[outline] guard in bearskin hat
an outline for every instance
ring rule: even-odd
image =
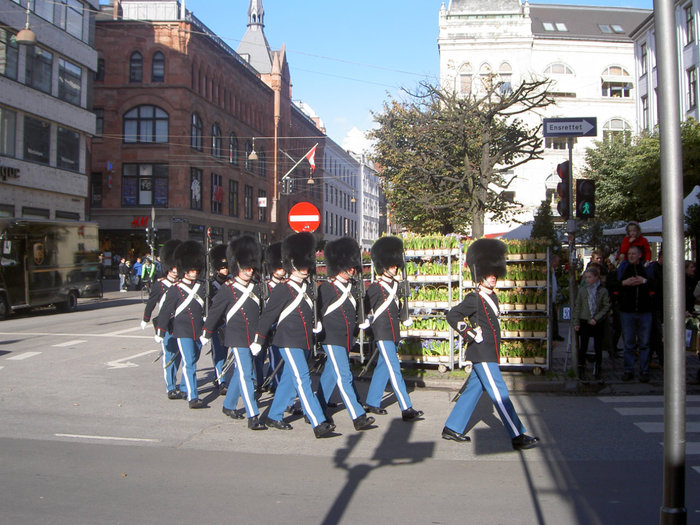
[[[150,296],[146,304],[140,326],[144,330],[151,319],[156,306],[160,309],[165,298],[165,294],[168,289],[177,284],[178,278],[174,255],[175,249],[181,244],[180,240],[172,239],[165,242],[159,252],[160,263],[165,273],[164,277],[159,278],[151,288]],[[166,332],[161,343],[162,348],[163,370],[168,399],[181,399],[187,395],[177,385],[176,378],[181,359],[176,340],[172,337],[170,333]],[[157,319],[153,316],[153,324],[157,327]]]
[[[311,276],[315,269],[315,256],[316,242],[313,234],[304,232],[291,235],[284,239],[281,249],[282,263],[290,276],[288,280],[274,288],[259,320],[255,340],[250,347],[253,354],[257,355],[265,344],[274,323],[276,327],[271,343],[279,348],[285,361],[283,373],[272,404],[267,415],[267,425],[278,429],[287,430],[293,428],[283,420],[284,412],[295,391],[299,396],[303,412],[313,426],[314,434],[318,438],[334,435],[335,426],[327,422],[317,398],[313,393],[307,360],[314,345],[314,302]]]
[[[374,417],[368,416],[358,401],[349,364],[349,351],[354,344],[357,330],[357,298],[353,296],[353,282],[356,278],[362,280],[360,247],[355,240],[349,237],[343,237],[326,244],[324,254],[329,280],[319,286],[317,303],[323,329],[319,337],[326,355],[325,366],[321,376],[317,395],[322,406],[326,411],[328,402],[336,386],[357,431],[370,428],[375,421]]]
[[[223,244],[219,244],[211,248],[209,252],[209,265],[212,276],[209,282],[209,297],[210,305],[214,298],[218,290],[222,288],[229,279],[229,266],[227,258],[227,245]],[[216,376],[214,384],[218,390],[220,395],[225,395],[227,391],[227,378],[222,374],[224,363],[227,357],[228,349],[216,329],[211,336],[211,347],[212,361]]]
[[[225,283],[215,296],[208,315],[200,341],[204,344],[216,331],[218,327],[224,324],[224,342],[230,349],[237,364],[223,404],[223,414],[236,419],[244,419],[244,415],[236,410],[238,399],[242,397],[248,420],[248,427],[252,430],[263,430],[267,428],[259,419],[259,412],[254,393],[254,376],[252,358],[250,347],[262,306],[261,291],[265,284],[254,281],[254,276],[260,274],[262,253],[259,243],[252,237],[247,235],[231,240],[227,248],[228,270],[234,277]]]
[[[463,301],[448,312],[446,318],[448,322],[462,337],[467,345],[466,356],[473,364],[472,372],[461,392],[456,404],[446,422],[442,432],[443,439],[466,443],[471,440],[466,434],[466,427],[483,391],[487,392],[495,406],[512,440],[512,447],[517,450],[531,448],[538,442],[538,438],[526,435],[524,427],[517,415],[510,399],[508,390],[499,369],[499,352],[501,337],[499,318],[500,314],[497,295],[494,291],[498,278],[505,276],[506,270],[505,260],[506,248],[504,243],[495,239],[480,239],[469,245],[466,258],[474,281],[477,285],[477,290],[467,294]]]
[[[190,408],[201,408],[205,406],[203,401],[198,396],[196,373],[196,365],[201,349],[199,338],[202,331],[205,297],[204,289],[207,284],[197,279],[205,268],[205,252],[201,244],[195,241],[185,241],[176,248],[174,254],[175,265],[180,282],[168,289],[158,317],[156,333],[156,341],[161,343],[168,332],[175,338],[183,361],[183,376],[187,390],[187,397]]]
[[[383,415],[388,413],[380,405],[387,382],[391,381],[392,388],[402,411],[402,420],[413,421],[422,416],[423,412],[413,408],[401,373],[397,350],[400,335],[401,325],[408,326],[412,323],[410,319],[400,322],[399,284],[397,277],[404,264],[402,240],[397,237],[389,236],[378,239],[371,248],[370,253],[378,278],[369,287],[365,298],[368,311],[371,311],[371,325],[378,353],[377,364],[374,370],[364,407],[367,412]],[[406,296],[403,300],[408,301]]]

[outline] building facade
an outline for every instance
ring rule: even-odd
[[[321,228],[324,239],[331,240],[346,236],[350,236],[359,242],[358,223],[358,211],[359,183],[361,175],[360,163],[349,153],[343,149],[335,142],[328,138],[326,142],[322,164],[323,200],[323,214]]]
[[[585,149],[611,133],[632,131],[636,128],[634,43],[628,34],[650,14],[648,10],[618,8],[530,4],[516,0],[496,0],[489,2],[474,0],[451,0],[448,7],[441,7],[439,19],[440,78],[442,87],[470,96],[479,95],[482,78],[497,78],[501,83],[501,89],[507,90],[530,78],[548,79],[552,81],[550,92],[556,103],[541,112],[530,111],[522,117],[528,126],[540,126],[544,117],[597,117],[598,137],[576,139],[573,152],[573,171],[575,178],[584,166]],[[505,195],[524,205],[513,220],[520,222],[531,220],[542,201],[553,197],[557,182],[556,165],[568,159],[566,139],[544,139],[542,158],[527,163],[506,174],[512,181]],[[504,224],[495,223],[487,217],[485,232],[492,235],[512,229],[516,223]]]
[[[87,208],[89,157],[89,138],[95,131],[95,117],[91,110],[91,84],[97,65],[97,53],[93,47],[94,37],[95,11],[100,3],[96,0],[74,0],[70,2],[34,0],[27,16],[27,0],[0,0],[0,216],[51,219],[85,220]],[[16,37],[27,21],[36,38],[36,45],[17,44]]]

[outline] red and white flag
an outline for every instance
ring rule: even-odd
[[[317,145],[315,145],[305,156],[305,157],[308,161],[311,167],[311,171],[312,175],[314,173],[316,164],[315,163],[315,157]]]

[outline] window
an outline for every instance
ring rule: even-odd
[[[27,48],[25,84],[50,94],[51,90],[52,72],[53,54],[37,46]]]
[[[203,125],[201,119],[197,113],[192,113],[191,130],[191,147],[201,152],[203,148],[203,142],[202,138],[203,132]]]
[[[16,80],[18,71],[18,45],[15,40],[15,35],[0,26],[0,75]]]
[[[58,58],[58,97],[63,100],[76,105],[81,105],[82,68],[64,59]]]
[[[266,222],[266,218],[267,214],[266,215],[267,207],[265,206],[260,206],[261,200],[266,198],[266,192],[263,190],[258,190],[258,221],[262,223]]]
[[[191,168],[190,197],[190,208],[196,210],[202,210],[202,170],[195,168]]]
[[[695,41],[695,21],[693,13],[692,3],[684,7],[684,11],[686,24],[685,30],[686,44],[687,45]]]
[[[94,208],[100,208],[102,203],[103,189],[103,174],[100,172],[93,172],[90,176],[90,206]]]
[[[15,157],[16,118],[16,113],[0,106],[0,155],[11,157]]]
[[[229,137],[229,163],[234,165],[238,165],[238,142],[236,136],[232,133]]]
[[[80,151],[80,135],[76,132],[62,127],[58,127],[57,134],[57,167],[74,171],[79,171],[80,165],[79,159]]]
[[[72,212],[56,210],[55,213],[55,217],[56,219],[67,220],[79,221],[80,219],[80,214],[76,212]]]
[[[542,23],[544,31],[552,32],[556,31],[561,32],[567,32],[568,29],[565,23],[557,22],[558,23],[546,22]]]
[[[244,191],[244,218],[251,220],[253,219],[253,187],[245,184]]]
[[[550,22],[543,22],[543,27],[545,31],[555,31],[554,24]]]
[[[631,126],[628,122],[621,118],[613,118],[606,122],[603,127],[603,137],[605,141],[614,140],[621,140],[626,143],[631,141]]]
[[[122,189],[122,206],[147,206],[166,207],[168,203],[168,164],[123,164]]]
[[[697,81],[697,68],[692,68],[687,70],[688,90],[688,109],[694,109],[697,105],[697,90],[698,86]]]
[[[96,82],[100,82],[104,81],[105,73],[105,59],[103,58],[98,58],[97,67],[97,69],[94,75],[94,79]]]
[[[222,210],[223,194],[223,189],[222,176],[212,173],[211,176],[211,213],[216,214],[221,214]]]
[[[619,66],[609,66],[604,72],[602,78],[602,96],[606,97],[621,98],[629,98],[632,86],[632,83],[628,80],[629,74],[625,69]]]
[[[49,165],[50,145],[50,127],[49,123],[41,120],[25,116],[24,121],[24,160],[34,161]]]
[[[50,219],[50,214],[49,209],[24,206],[22,208],[22,218]]]
[[[83,4],[78,0],[52,0],[56,6],[55,15],[56,13],[55,21],[56,25],[67,31],[70,34],[82,40],[83,30]]]
[[[168,136],[169,119],[167,113],[156,106],[142,105],[129,110],[124,116],[124,143],[168,143]]]
[[[545,74],[550,75],[573,75],[574,73],[572,69],[567,65],[563,63],[553,63],[548,66],[545,70]]]
[[[607,34],[609,34],[613,32],[611,27],[607,24],[599,24],[598,26],[602,33]]]
[[[53,23],[54,17],[54,2],[51,0],[34,0],[33,5],[33,9],[36,14],[41,17],[48,21]]]
[[[244,161],[245,169],[249,171],[252,171],[252,162],[249,157],[252,150],[252,146],[250,141],[246,141],[245,144],[245,157]]]
[[[164,82],[165,70],[165,57],[163,53],[159,51],[153,54],[152,63],[152,82]]]
[[[499,70],[499,77],[501,82],[499,88],[501,94],[508,94],[512,92],[511,82],[512,74],[512,68],[509,63],[505,62],[500,65]]]
[[[557,31],[562,32],[567,32],[568,30],[568,29],[565,23],[555,23],[555,28],[556,26]]]
[[[137,51],[131,54],[129,65],[129,82],[142,82],[143,74],[143,60],[142,56],[140,52]]]
[[[642,129],[646,131],[649,127],[649,113],[648,100],[648,96],[641,96],[641,111]]]
[[[212,156],[218,158],[222,158],[222,139],[220,127],[216,123],[212,125],[211,134],[212,132],[211,152]]]
[[[228,199],[229,203],[229,216],[235,217],[239,217],[239,196],[238,181],[230,180],[229,183],[229,194]]]
[[[459,81],[458,89],[459,93],[467,95],[471,94],[472,88],[473,79],[473,75],[471,65],[466,64],[461,67],[458,77],[458,83]]]
[[[258,175],[263,178],[266,176],[266,157],[265,152],[261,149],[258,153]]]
[[[640,67],[641,75],[646,75],[647,71],[648,52],[646,43],[642,43],[640,47]]]
[[[96,118],[96,128],[95,135],[100,138],[103,134],[104,128],[104,108],[96,108],[92,111],[94,111]]]

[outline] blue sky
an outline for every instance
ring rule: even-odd
[[[285,43],[291,72],[293,99],[308,103],[324,121],[328,135],[339,144],[352,145],[346,138],[353,128],[364,132],[374,126],[370,111],[380,111],[389,94],[398,95],[402,88],[414,89],[421,80],[437,81],[439,71],[439,59],[437,45],[439,10],[443,0],[355,0],[348,2],[332,0],[262,0],[265,11],[265,33],[272,49],[279,49]],[[246,30],[249,0],[186,0],[186,7],[235,50]],[[541,1],[537,4],[607,5],[653,9],[653,0],[613,0]]]

